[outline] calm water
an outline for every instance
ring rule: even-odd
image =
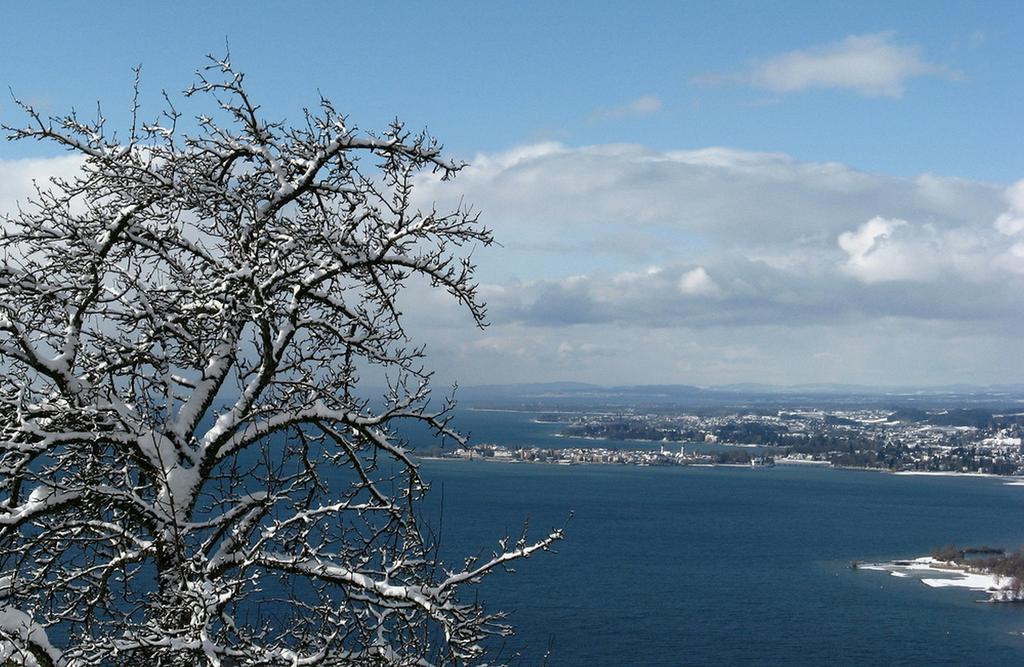
[[[817,664],[1021,664],[1024,659],[1024,606],[976,604],[981,594],[961,589],[929,589],[915,580],[848,569],[849,560],[913,557],[950,542],[1015,546],[1024,543],[1024,487],[1006,486],[996,479],[915,477],[813,468],[652,468],[597,466],[557,466],[476,462],[425,462],[422,470],[433,483],[433,507],[426,513],[436,524],[439,504],[443,506],[443,551],[460,556],[493,545],[502,532],[518,533],[527,518],[534,535],[564,524],[570,511],[576,513],[556,554],[542,554],[519,564],[516,575],[494,574],[479,590],[492,609],[506,609],[519,632],[506,646],[522,655],[515,664],[541,664],[547,652],[549,665]],[[481,442],[546,445],[553,428],[529,423],[529,415],[476,412],[459,422]]]
[[[559,431],[565,428],[564,424],[536,422],[537,413],[487,410],[462,410],[457,413],[454,424],[459,431],[470,437],[472,444],[495,444],[510,447],[577,448],[592,448],[659,449],[664,443],[644,441],[600,440],[560,436]],[[670,442],[663,445],[675,451],[683,444],[687,450],[716,451],[729,450],[729,446],[715,444]],[[424,431],[406,433],[415,444],[435,444]],[[754,451],[762,448],[752,447],[747,451]]]

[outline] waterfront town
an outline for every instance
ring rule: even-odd
[[[555,413],[538,415],[537,421],[557,424],[562,437],[595,440],[594,447],[569,446],[562,448],[527,446],[513,447],[482,443],[445,452],[445,458],[561,464],[616,464],[649,466],[734,464],[767,467],[777,464],[813,464],[907,472],[962,473],[1024,476],[1024,413],[995,413],[980,408],[936,411],[867,409],[863,410],[787,410],[724,414]],[[600,441],[636,441],[638,447],[600,446]]]

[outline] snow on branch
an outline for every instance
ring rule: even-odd
[[[55,667],[64,664],[61,653],[51,643],[45,629],[37,623],[27,614],[17,609],[8,606],[0,608],[0,659],[9,664],[16,662],[27,667]]]
[[[0,223],[0,561],[3,565],[0,659],[40,665],[163,664],[200,661],[215,665],[441,664],[481,660],[490,635],[507,633],[498,615],[460,599],[460,588],[505,565],[551,547],[561,530],[537,542],[504,543],[491,560],[450,572],[419,528],[416,510],[428,488],[396,425],[419,421],[439,437],[465,441],[451,426],[451,401],[433,407],[424,355],[405,329],[395,300],[414,276],[448,293],[482,326],[487,312],[477,293],[471,252],[493,240],[472,209],[420,210],[411,204],[415,176],[426,169],[452,179],[464,165],[447,159],[439,142],[396,121],[380,133],[362,132],[324,98],[295,126],[265,118],[227,58],[213,58],[186,94],[186,103],[203,107],[192,135],[180,131],[182,116],[169,99],[158,119],[142,121],[137,86],[130,129],[123,140],[108,130],[101,111],[92,122],[73,114],[52,119],[19,102],[28,119],[25,127],[5,127],[9,139],[51,141],[83,158],[79,175],[52,182]],[[367,396],[358,379],[369,370],[392,380],[384,397]]]

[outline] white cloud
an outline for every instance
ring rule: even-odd
[[[994,222],[994,227],[1001,233],[1008,236],[1017,235],[1024,231],[1024,178],[1007,188],[1005,195],[1009,206],[1008,210],[1000,215]]]
[[[545,142],[475,158],[459,178],[443,183],[427,175],[420,180],[419,202],[444,209],[463,200],[477,207],[503,247],[474,252],[494,325],[479,333],[463,310],[426,285],[416,286],[400,301],[411,337],[428,342],[432,366],[466,382],[559,379],[628,382],[826,381],[885,382],[898,367],[905,373],[900,381],[990,380],[1024,374],[1024,359],[1018,360],[1024,268],[1024,180],[1007,187],[930,174],[907,179],[861,172],[841,164],[800,162],[788,156],[716,147],[696,150],[658,151],[630,144],[576,148]],[[8,209],[31,192],[31,180],[75,173],[74,160],[0,160],[0,207]]]
[[[70,155],[52,158],[0,159],[0,213],[15,212],[18,202],[24,202],[35,193],[35,184],[45,189],[50,178],[71,178],[79,172],[84,160],[77,156]]]
[[[875,217],[861,225],[857,230],[845,232],[839,235],[838,244],[848,257],[844,267],[847,272],[867,284],[884,281],[916,279],[926,277],[914,257],[905,252],[904,246],[889,242],[892,234],[897,228],[908,225],[906,221]]]
[[[876,217],[865,223],[855,232],[845,232],[840,235],[838,241],[839,245],[853,259],[860,259],[867,255],[876,245],[877,240],[887,238],[897,226],[906,225],[906,221],[900,220],[888,220],[880,217]]]
[[[1013,203],[1014,189],[931,173],[909,178],[862,172],[837,163],[802,162],[785,155],[716,147],[694,150],[657,151],[634,145],[607,145],[576,148],[547,144],[540,149],[519,148],[504,154],[483,156],[451,183],[425,179],[418,195],[443,207],[463,199],[475,204],[503,247],[476,255],[496,326],[520,325],[563,332],[561,340],[575,343],[566,328],[633,325],[655,328],[720,328],[838,326],[862,327],[879,318],[989,322],[994,330],[1020,318],[1019,295],[1023,290],[1024,262],[1014,246],[1022,239],[1001,234],[992,223]]]
[[[596,263],[609,272],[637,272],[639,267],[685,261],[700,265],[702,255],[730,250],[772,264],[786,265],[809,255],[827,263],[843,257],[835,239],[876,216],[932,224],[941,230],[981,224],[989,226],[1006,208],[1002,188],[984,183],[930,174],[907,179],[863,172],[835,163],[800,162],[784,154],[752,152],[718,147],[694,150],[655,151],[641,146],[623,144],[570,148],[555,143],[475,157],[468,168],[452,182],[441,182],[435,177],[422,178],[417,195],[424,206],[436,201],[442,207],[457,205],[460,200],[473,203],[503,245],[500,262],[483,266],[485,281],[500,283],[515,275],[525,280],[591,272]]]
[[[721,289],[713,279],[709,275],[703,266],[700,266],[684,273],[680,278],[678,284],[680,292],[689,296],[715,296],[721,293]]]
[[[868,97],[898,97],[902,95],[909,80],[926,76],[937,76],[953,79],[962,78],[962,74],[947,67],[928,62],[922,58],[920,46],[896,44],[892,31],[872,34],[852,35],[840,41],[790,52],[750,62],[743,71],[723,74],[704,74],[692,79],[696,83],[714,85],[734,83],[745,84],[779,93],[788,93],[817,88],[822,89],[832,88],[849,90]]]
[[[1001,273],[993,268],[994,259],[1006,248],[1006,241],[994,235],[983,225],[939,229],[929,223],[913,224],[906,221],[874,217],[855,230],[839,234],[838,245],[848,255],[842,270],[866,284],[894,281],[910,281],[927,282],[945,289],[950,281],[964,281],[978,285],[989,283]]]
[[[625,104],[613,107],[597,109],[590,116],[590,122],[610,121],[651,116],[661,111],[663,107],[663,101],[656,95],[648,94],[634,99]]]
[[[1004,267],[1008,270],[1018,274],[1024,275],[1024,242],[1020,242],[1013,245],[1002,255],[997,260],[1000,266]]]

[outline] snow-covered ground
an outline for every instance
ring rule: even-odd
[[[932,578],[922,578],[921,580],[925,585],[936,588],[949,587],[959,587],[982,591],[1001,590],[1010,583],[1010,578],[978,573],[962,572],[954,577]]]
[[[992,601],[1008,601],[1014,599],[1017,594],[1013,588],[1014,581],[1012,577],[1007,577],[991,574],[965,571],[951,564],[926,556],[907,561],[897,561],[885,563],[875,563],[858,565],[858,569],[888,572],[892,576],[904,578],[914,575],[918,576],[923,584],[935,588],[963,588],[988,593]],[[938,576],[920,576],[925,574]]]

